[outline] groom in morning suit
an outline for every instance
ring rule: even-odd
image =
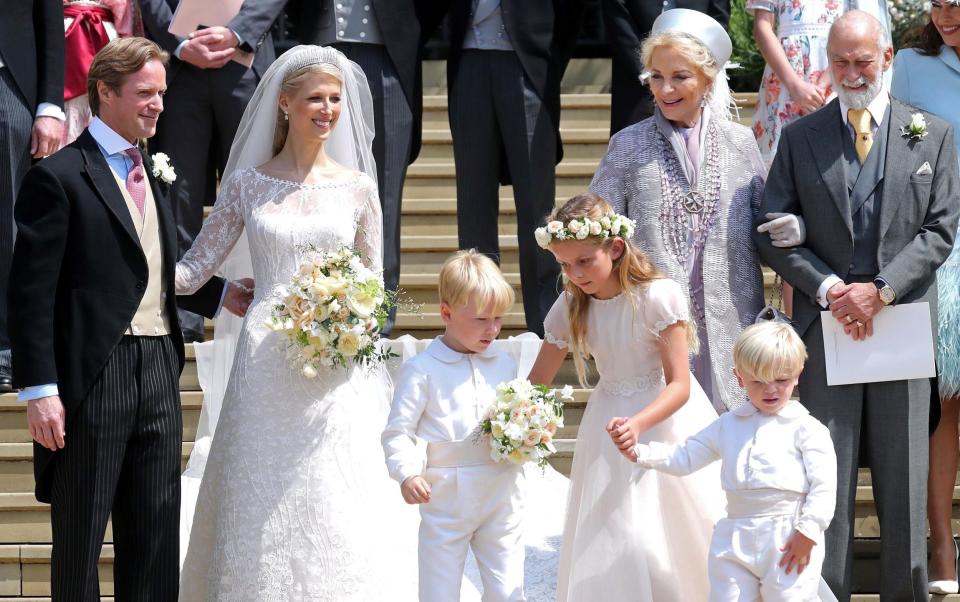
[[[89,71],[88,92],[94,118],[87,130],[73,143],[33,167],[24,178],[14,213],[19,230],[14,253],[9,299],[14,381],[28,405],[27,414],[33,444],[37,499],[51,504],[52,539],[51,586],[53,600],[99,601],[97,565],[108,517],[112,513],[115,553],[115,595],[118,600],[176,601],[178,592],[180,473],[182,424],[177,381],[184,362],[183,340],[175,312],[178,303],[211,318],[222,302],[232,313],[244,314],[250,296],[216,278],[191,297],[175,298],[176,231],[167,200],[168,186],[153,176],[151,158],[139,150],[136,140],[152,136],[163,107],[166,53],[144,38],[125,38],[109,43],[95,58]]]
[[[893,57],[889,37],[876,19],[858,10],[840,16],[831,29],[827,48],[832,82],[839,98],[785,128],[767,182],[759,216],[775,211],[801,215],[807,224],[807,240],[799,247],[775,248],[766,234],[753,233],[762,258],[796,288],[793,320],[808,349],[809,359],[800,380],[801,399],[812,415],[828,426],[837,452],[838,497],[835,516],[825,536],[824,577],[840,600],[850,600],[853,557],[854,516],[858,466],[869,466],[881,528],[880,595],[883,602],[927,601],[926,544],[926,509],[930,380],[922,379],[827,386],[820,312],[828,308],[850,336],[859,340],[873,333],[873,318],[888,304],[929,302],[934,334],[937,322],[936,270],[950,254],[958,224],[960,185],[952,128],[939,118],[924,113],[926,136],[911,136],[907,126],[918,111],[888,96],[881,80]]]

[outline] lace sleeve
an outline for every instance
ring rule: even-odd
[[[382,212],[376,185],[368,176],[363,176],[364,185],[360,188],[361,201],[357,217],[357,230],[355,238],[355,247],[361,254],[363,261],[371,269],[379,273],[383,268],[383,237]]]
[[[232,249],[244,230],[244,218],[241,204],[242,172],[237,171],[225,182],[221,184],[220,192],[212,211],[206,220],[191,247],[177,264],[175,280],[177,296],[193,294],[211,278]]]

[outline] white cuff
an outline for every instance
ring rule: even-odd
[[[794,529],[818,544],[823,542],[824,530],[816,520],[810,517],[801,517]]]
[[[654,455],[653,451],[649,445],[640,443],[638,443],[632,448],[637,458],[636,463],[641,466],[647,468],[651,468],[656,462],[650,462],[650,461]]]
[[[230,283],[230,281],[225,281],[218,306],[213,316],[214,320],[218,317],[223,307],[225,299]]]
[[[181,59],[180,55],[181,51],[184,46],[184,45],[188,43],[189,39],[183,39],[178,45],[173,54],[177,59]]]
[[[60,121],[65,121],[66,117],[62,108],[52,103],[47,102],[43,102],[38,105],[36,113],[36,117],[49,117],[57,119]]]
[[[28,387],[22,390],[18,395],[18,401],[25,402],[34,399],[59,395],[57,383]]]
[[[843,280],[834,274],[834,275],[829,276],[823,281],[818,290],[816,300],[819,305],[825,309],[829,307],[829,302],[827,298],[827,293],[836,283],[843,283]]]

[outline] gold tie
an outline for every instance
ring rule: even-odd
[[[873,134],[871,125],[872,117],[869,109],[848,109],[848,120],[855,130],[855,148],[859,159],[862,164],[865,161],[869,153],[873,143]]]

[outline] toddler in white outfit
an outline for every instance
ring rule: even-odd
[[[435,339],[426,350],[404,364],[396,385],[391,413],[382,438],[389,474],[401,484],[401,493],[407,503],[420,504],[421,522],[419,537],[419,589],[421,602],[447,602],[460,600],[460,588],[468,547],[475,554],[482,582],[484,602],[522,602],[525,553],[521,528],[523,472],[519,465],[492,461],[488,443],[473,436],[493,400],[497,384],[517,378],[517,366],[510,355],[497,349],[495,340],[500,331],[502,314],[514,303],[514,292],[492,260],[474,251],[460,251],[446,261],[440,273],[441,317],[445,323],[445,334]],[[427,442],[426,458],[416,444],[417,438]]]
[[[791,397],[806,358],[805,346],[789,324],[781,322],[766,322],[746,328],[734,346],[735,375],[752,403],[730,411],[684,443],[675,447],[656,443],[636,445],[628,455],[641,466],[676,475],[687,475],[714,461],[721,460],[721,483],[727,497],[727,517],[717,523],[712,540],[708,568],[711,585],[710,602],[758,601],[817,601],[824,553],[823,535],[833,517],[836,499],[836,454],[827,428]]]

